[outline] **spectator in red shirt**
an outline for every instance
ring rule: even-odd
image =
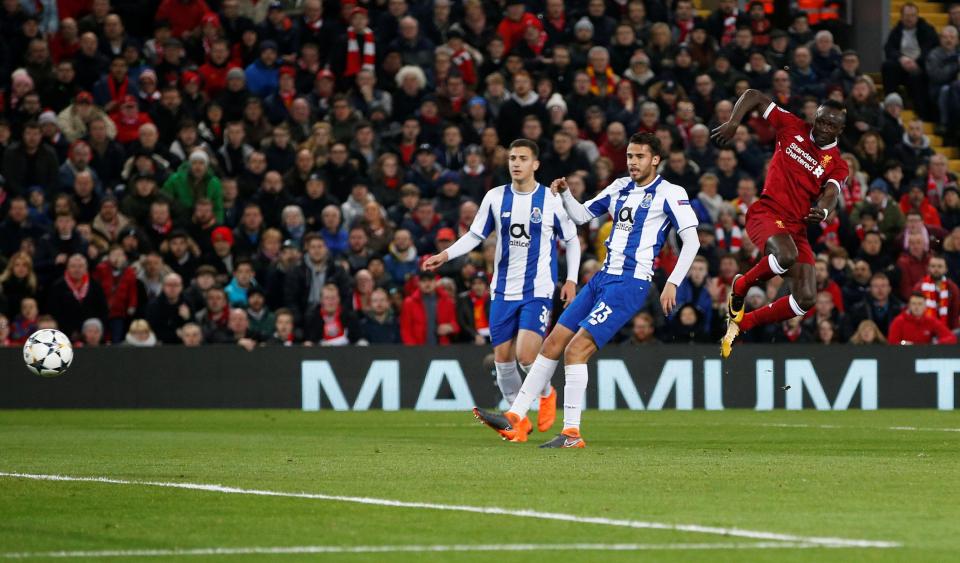
[[[118,110],[110,115],[110,119],[115,123],[117,130],[116,140],[123,145],[127,145],[138,140],[140,127],[145,124],[152,123],[152,120],[148,114],[139,110],[136,97],[127,94],[124,99]]]
[[[957,344],[957,337],[940,320],[926,316],[926,302],[922,293],[914,293],[910,298],[908,306],[891,324],[888,339],[888,343],[905,345],[914,344]]]
[[[138,294],[136,274],[132,268],[128,266],[126,254],[120,245],[115,245],[110,248],[107,260],[98,264],[94,270],[93,277],[102,287],[107,298],[108,314],[108,325],[111,342],[116,343],[122,342],[125,336],[127,322],[136,311],[138,304]]]
[[[163,0],[156,13],[155,20],[166,20],[170,22],[171,32],[174,37],[180,38],[199,34],[201,30],[200,26],[204,15],[211,12],[204,0]]]
[[[928,275],[914,286],[914,292],[922,294],[925,300],[926,309],[925,316],[940,320],[951,330],[957,329],[959,324],[958,319],[960,315],[960,289],[957,284],[947,277],[947,265],[945,259],[939,256],[931,256],[927,265]]]
[[[305,340],[323,346],[344,346],[355,343],[359,340],[361,332],[356,315],[351,309],[342,306],[339,287],[333,283],[326,283],[321,290],[321,302],[305,321]]]
[[[543,31],[543,27],[540,21],[534,14],[526,12],[526,7],[523,0],[507,0],[506,15],[497,27],[497,34],[503,39],[504,45],[504,52],[509,53],[512,47],[520,42],[527,27],[532,26],[536,28],[540,31]]]
[[[829,271],[829,263],[824,259],[817,259],[815,263],[815,272],[817,288],[817,292],[829,292],[833,298],[834,305],[840,313],[844,313],[845,309],[842,297],[842,291],[837,283],[830,278]],[[814,313],[812,308],[805,317],[808,318]]]
[[[418,278],[418,289],[411,295],[404,299],[400,317],[400,330],[402,343],[409,346],[416,345],[448,345],[460,330],[457,322],[454,302],[444,289],[437,287],[437,274],[432,272],[420,271]]]
[[[479,345],[488,344],[490,335],[489,322],[490,294],[486,273],[478,271],[471,279],[469,290],[461,293],[458,299],[458,322],[464,334],[461,337],[461,341]]]
[[[227,74],[231,68],[239,68],[238,64],[230,59],[230,52],[229,43],[225,40],[221,39],[213,42],[209,54],[207,62],[199,67],[198,72],[202,79],[203,90],[209,99],[216,99],[226,88]]]
[[[926,276],[928,263],[930,259],[930,255],[925,238],[922,234],[910,234],[907,240],[907,248],[897,260],[896,266],[900,273],[899,295],[905,300],[909,298],[915,286]]]
[[[936,208],[928,201],[924,190],[924,186],[917,184],[912,184],[908,192],[901,197],[899,204],[905,216],[912,211],[920,214],[923,220],[924,225],[940,227],[941,223],[940,216]]]
[[[626,174],[627,170],[626,153],[627,137],[626,130],[623,124],[615,121],[608,125],[606,131],[606,140],[600,145],[599,149],[600,155],[609,159],[613,165],[613,175],[620,176]]]

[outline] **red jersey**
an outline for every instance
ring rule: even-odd
[[[836,141],[825,147],[818,147],[813,139],[811,126],[784,109],[771,102],[762,115],[776,131],[776,145],[760,198],[784,215],[784,220],[802,222],[828,182],[835,184],[836,189],[841,190],[849,174],[848,166],[842,158]]]

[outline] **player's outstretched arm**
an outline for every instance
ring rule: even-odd
[[[720,143],[724,143],[733,138],[737,128],[741,123],[744,117],[748,115],[753,111],[757,109],[763,109],[769,106],[773,102],[770,97],[755,89],[748,89],[737,101],[734,106],[730,119],[726,122],[714,129],[711,136]]]
[[[581,225],[588,222],[598,216],[592,212],[590,205],[605,195],[603,192],[586,204],[580,203],[572,194],[569,190],[565,177],[553,181],[550,186],[551,191],[555,194],[560,193],[562,200],[564,209],[576,225]]]
[[[446,250],[430,257],[423,263],[423,268],[429,271],[434,271],[448,261],[468,253],[478,246],[484,240],[472,232],[468,232]]]

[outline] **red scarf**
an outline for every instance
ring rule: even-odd
[[[324,22],[323,18],[318,18],[315,20],[306,22],[309,29],[315,33],[320,31],[321,27],[322,27]]]
[[[225,307],[218,316],[214,317],[208,312],[207,316],[207,320],[218,326],[223,327],[227,326],[229,318],[229,307]]]
[[[108,79],[108,85],[112,101],[121,103],[128,92],[129,78],[125,77],[119,86],[111,75]]]
[[[561,32],[565,29],[566,21],[565,14],[562,14],[559,18],[555,19],[548,19],[547,21],[556,31]]]
[[[723,227],[718,225],[715,232],[717,240],[717,247],[727,252],[736,253],[740,251],[742,244],[742,232],[739,226],[735,225],[727,232]]]
[[[460,71],[464,81],[467,85],[472,85],[476,83],[477,79],[474,67],[474,63],[471,54],[466,49],[462,49],[459,51],[452,54],[452,62]]]
[[[586,72],[590,78],[591,81],[590,92],[595,95],[600,96],[610,96],[614,94],[615,90],[616,77],[613,72],[612,68],[608,65],[605,71],[605,77],[606,81],[605,88],[605,92],[601,94],[594,68],[592,66],[588,66]]]
[[[721,40],[721,46],[725,46],[732,42],[736,33],[736,27],[739,13],[738,9],[734,9],[731,14],[723,16],[723,32]]]
[[[348,30],[347,60],[344,76],[348,77],[356,75],[362,69],[374,70],[375,66],[375,45],[373,32],[368,27],[363,30],[363,38],[364,44],[361,65],[361,55],[356,31],[351,26]]]
[[[173,224],[171,219],[168,219],[165,223],[161,224],[153,224],[152,226],[155,231],[159,233],[164,235],[168,234],[172,229]]]
[[[64,272],[64,279],[67,285],[70,289],[74,297],[78,301],[83,301],[85,298],[89,290],[89,285],[90,281],[89,274],[84,274],[84,275],[79,282],[74,282],[68,274]]]
[[[541,55],[546,43],[547,35],[545,31],[540,31],[537,38],[534,42],[526,41],[527,45],[536,56]]]
[[[471,293],[470,295],[472,302],[475,327],[477,331],[485,336],[489,333],[489,321],[486,312],[486,303],[487,295],[476,296],[475,294]]]
[[[330,344],[344,344],[348,342],[345,328],[341,320],[342,309],[339,305],[335,313],[329,314],[321,310],[320,313],[323,320],[323,331],[322,338],[323,342]]]
[[[298,95],[296,91],[287,92],[279,91],[279,95],[283,104],[286,109],[289,109],[292,103]]]
[[[949,288],[946,279],[935,281],[931,276],[927,275],[921,280],[921,288],[926,304],[925,316],[931,318],[943,320],[945,321],[948,315],[949,305]]]
[[[860,202],[864,191],[861,183],[856,179],[855,175],[851,175],[848,182],[844,182],[841,190],[844,206],[848,212],[852,210],[856,204]]]
[[[695,26],[695,22],[694,17],[690,19],[685,21],[675,20],[675,24],[679,31],[678,43],[682,43],[687,40],[689,33],[693,30]]]

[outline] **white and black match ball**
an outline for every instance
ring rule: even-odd
[[[56,377],[64,374],[71,365],[73,358],[73,349],[70,341],[64,333],[54,329],[41,329],[31,335],[24,344],[23,353],[26,366],[32,373],[44,377]]]

